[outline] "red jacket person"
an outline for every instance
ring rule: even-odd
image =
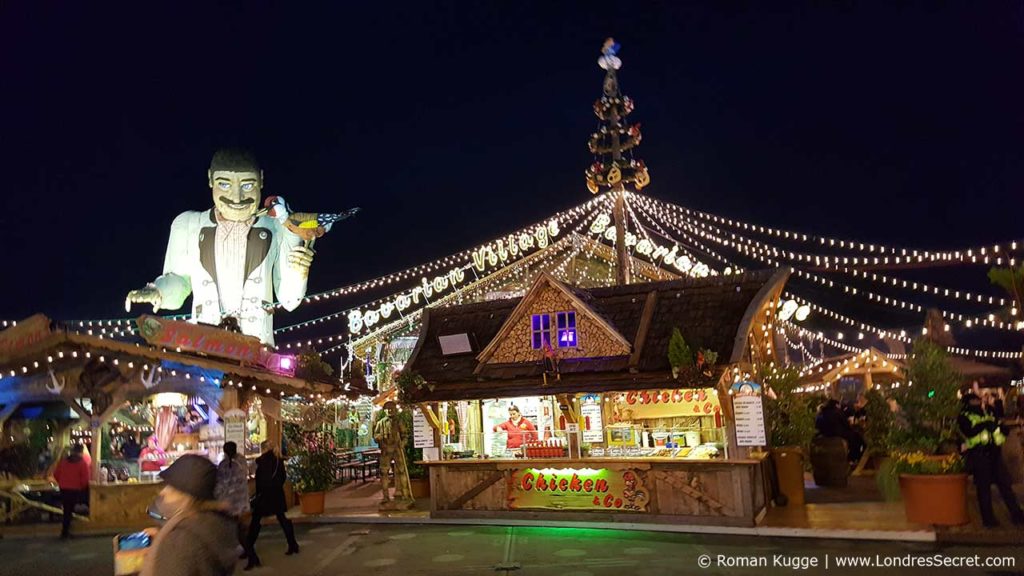
[[[537,438],[536,427],[529,421],[522,417],[519,408],[514,405],[509,408],[509,420],[498,425],[493,428],[494,433],[503,430],[508,434],[506,447],[511,450],[520,448],[524,442],[534,441]]]

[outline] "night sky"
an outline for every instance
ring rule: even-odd
[[[652,184],[645,192],[664,200],[731,217],[818,234],[924,248],[954,248],[1021,238],[1024,189],[1024,10],[1020,2],[909,3],[903,7],[746,5],[742,3],[623,2],[339,2],[327,10],[268,8],[241,11],[209,2],[109,8],[93,3],[4,2],[0,10],[0,233],[4,248],[0,319],[22,318],[39,311],[60,319],[124,317],[123,295],[160,274],[169,226],[176,213],[212,206],[205,175],[211,154],[222,145],[242,145],[255,150],[266,172],[265,194],[282,194],[299,210],[332,211],[360,205],[364,212],[320,240],[310,282],[310,294],[398,270],[476,245],[589,199],[582,172],[592,160],[585,143],[598,122],[591,110],[604,74],[595,63],[605,36],[622,43],[621,87],[638,105],[631,118],[644,124],[644,142],[637,152],[651,168]],[[321,305],[277,321],[277,325],[330,311]]]

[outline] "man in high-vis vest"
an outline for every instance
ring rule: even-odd
[[[985,527],[995,527],[999,525],[993,511],[991,491],[991,483],[996,484],[1009,511],[1013,524],[1024,525],[1024,515],[1013,491],[1010,475],[1002,460],[1001,447],[1005,441],[1005,437],[999,427],[997,409],[988,414],[983,408],[981,399],[973,392],[968,392],[962,396],[962,409],[958,419],[958,425],[963,436],[968,470],[973,476],[981,515]]]

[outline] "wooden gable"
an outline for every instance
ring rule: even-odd
[[[478,357],[481,364],[513,364],[534,363],[542,359],[542,351],[533,348],[532,343],[533,338],[532,321],[534,315],[550,314],[550,342],[557,343],[557,312],[575,312],[576,321],[577,343],[576,347],[555,348],[559,359],[628,356],[632,353],[631,344],[612,326],[566,286],[549,275],[545,274],[540,276],[506,320],[499,332]]]

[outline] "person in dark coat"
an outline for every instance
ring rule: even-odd
[[[233,573],[237,557],[236,524],[225,505],[215,500],[216,468],[208,459],[197,455],[184,455],[159,474],[166,484],[148,511],[151,516],[164,522],[144,560],[141,576],[227,576]]]
[[[973,475],[979,507],[985,527],[995,527],[999,525],[993,510],[991,492],[991,484],[996,484],[1009,511],[1013,524],[1024,525],[1024,514],[1013,491],[1011,477],[1002,459],[1001,447],[1005,442],[1005,436],[1000,428],[998,420],[1002,417],[1001,406],[993,407],[993,413],[987,413],[984,408],[982,399],[973,392],[967,392],[961,397],[962,407],[958,420],[958,426],[964,438],[967,470]]]
[[[815,424],[819,434],[824,437],[838,437],[846,440],[848,451],[848,461],[855,462],[859,460],[865,447],[863,439],[859,433],[852,428],[838,402],[830,399],[821,408],[816,417]]]
[[[255,550],[255,543],[260,533],[262,517],[274,515],[285,534],[288,544],[286,555],[298,554],[300,548],[295,538],[293,523],[286,517],[287,506],[283,487],[286,480],[286,472],[284,462],[267,443],[263,444],[264,453],[256,459],[255,492],[252,503],[252,518],[249,528],[246,554],[248,561],[244,570],[250,570],[262,564]]]

